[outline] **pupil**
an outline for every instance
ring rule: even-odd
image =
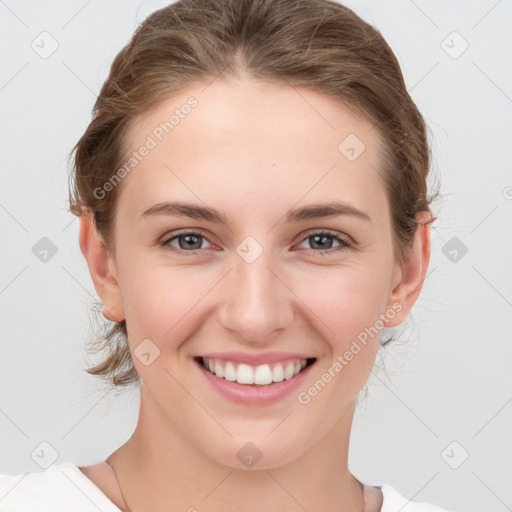
[[[185,235],[179,238],[182,239],[186,239],[186,244],[181,244],[180,242],[180,248],[184,249],[189,248],[200,248],[200,244],[199,242],[199,247],[193,247],[194,243],[197,244],[200,237],[198,237],[194,235]],[[192,240],[190,244],[189,241]],[[185,245],[185,247],[182,246]]]
[[[325,242],[326,239],[330,239],[331,237],[327,235],[314,235],[312,237],[314,241],[313,246],[316,244],[318,239],[322,240],[322,242],[324,245],[322,245],[319,247],[320,249],[331,248],[332,244],[332,240],[331,239],[331,244],[326,244],[330,246],[329,247],[325,247]]]

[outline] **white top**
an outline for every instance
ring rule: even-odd
[[[0,511],[6,512],[121,512],[93,482],[84,475],[77,465],[70,463],[65,463],[58,465],[52,465],[43,471],[14,475],[0,474]],[[377,486],[383,493],[383,503],[380,512],[451,512],[427,503],[411,502],[401,495],[389,485],[384,484]]]

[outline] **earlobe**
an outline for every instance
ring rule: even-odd
[[[102,241],[97,232],[94,220],[94,216],[90,211],[81,215],[79,219],[80,224],[79,243],[82,253],[86,260],[95,289],[103,303],[106,313],[106,317],[110,320],[119,322],[124,319],[124,313],[122,305],[120,289],[118,283],[115,262],[108,252],[103,241]]]
[[[429,262],[431,253],[430,234],[430,222],[431,216],[430,212],[420,212],[416,218],[419,224],[415,236],[413,244],[406,252],[406,257],[399,270],[400,280],[393,290],[389,298],[388,307],[400,312],[391,319],[384,322],[385,327],[394,327],[400,325],[406,318],[416,301],[422,288]]]

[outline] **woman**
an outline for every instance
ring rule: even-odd
[[[149,16],[116,58],[95,105],[92,122],[75,147],[75,166],[70,196],[72,213],[80,217],[80,246],[112,327],[104,341],[107,358],[89,371],[117,386],[140,385],[141,401],[138,424],[131,438],[101,463],[83,467],[68,463],[29,475],[15,487],[15,477],[3,475],[1,510],[93,510],[136,512],[185,511],[399,511],[431,512],[444,510],[433,505],[410,502],[389,485],[372,486],[359,481],[348,469],[349,438],[357,397],[372,370],[384,327],[396,327],[406,319],[421,291],[430,256],[431,201],[426,184],[430,161],[425,122],[407,91],[398,62],[381,35],[349,9],[329,0],[182,0]]]

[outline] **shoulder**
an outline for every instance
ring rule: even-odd
[[[0,511],[5,512],[67,512],[71,509],[75,512],[96,512],[100,509],[104,512],[121,512],[118,508],[104,495],[96,485],[83,474],[77,466],[71,463],[64,463],[59,465],[53,465],[42,471],[14,475],[8,474],[0,474]]]
[[[422,502],[411,501],[406,498],[391,486],[386,484],[376,486],[381,489],[383,497],[382,507],[380,512],[453,512],[435,505]]]

